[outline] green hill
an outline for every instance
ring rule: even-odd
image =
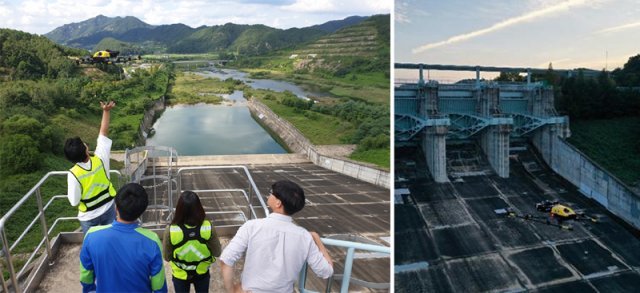
[[[118,40],[110,37],[101,40],[93,49],[93,51],[103,50],[107,50],[107,49],[120,52],[121,56],[126,55],[135,54],[139,54],[141,51],[140,47],[136,45]]]
[[[311,43],[292,50],[289,57],[293,62],[293,69],[299,72],[310,71],[327,71],[336,76],[341,77],[354,73],[384,72],[387,79],[389,75],[390,37],[390,15],[375,15],[355,25],[342,28],[334,33],[326,35]]]
[[[91,36],[97,34],[106,32],[109,33],[103,36],[106,37],[107,35],[114,36],[138,28],[151,28],[152,26],[143,22],[132,16],[111,18],[101,15],[95,17],[78,23],[65,24],[44,35],[46,37],[60,44],[69,45],[76,43],[73,40]]]
[[[234,52],[252,55],[257,55],[306,43],[345,27],[359,23],[367,18],[355,16],[305,28],[295,28],[284,30],[261,25],[243,25],[228,23],[223,25],[192,28],[183,24],[177,24],[153,26],[145,23],[134,17],[118,17],[112,18],[100,16],[78,23],[64,25],[44,35],[57,43],[78,48],[93,49],[106,38],[110,38],[128,43],[129,46],[140,48],[140,52],[197,53],[222,52]]]
[[[7,29],[0,29],[0,68],[5,80],[33,79],[37,79],[45,77],[51,78],[72,76],[76,69],[74,62],[65,56],[74,55],[78,56],[84,53],[80,50],[69,49],[56,44],[50,40],[44,37],[18,31]]]
[[[346,27],[339,30],[334,33],[327,35],[308,45],[294,51],[294,54],[306,55],[309,54],[315,54],[323,56],[355,56],[370,57],[378,55],[382,51],[388,51],[389,47],[389,15],[377,15],[369,18],[356,25]]]

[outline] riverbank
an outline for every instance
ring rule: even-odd
[[[253,79],[247,76],[247,72],[258,71],[262,69],[254,69],[244,72],[227,67],[221,68],[214,68],[210,67],[195,73],[203,77],[200,82],[206,82],[211,88],[210,92],[220,92],[226,90],[241,90],[245,93],[245,97],[254,97],[259,99],[280,117],[291,123],[307,138],[315,145],[360,145],[350,157],[350,159],[375,164],[384,168],[390,168],[390,129],[388,105],[366,102],[361,99],[351,98],[337,98],[331,94],[315,93],[306,91],[297,85],[289,82],[281,81],[283,76],[278,76],[276,80],[266,79]],[[318,79],[318,84],[327,84],[332,89],[335,85],[335,81]],[[388,103],[388,90],[384,89],[384,94]],[[347,85],[353,89],[359,85]],[[192,87],[200,86],[195,82]],[[309,78],[313,75],[305,75]]]
[[[380,73],[358,74],[354,74],[349,77],[343,78],[325,75],[322,78],[317,75],[287,72],[265,69],[237,68],[235,69],[249,73],[249,78],[262,79],[271,79],[284,81],[293,83],[311,92],[325,92],[329,95],[316,97],[321,100],[328,98],[338,99],[343,98],[347,98],[388,106],[390,105],[390,97],[389,78]]]
[[[298,153],[306,156],[309,160],[315,164],[330,170],[338,172],[363,181],[375,184],[388,189],[390,188],[390,174],[388,170],[384,170],[375,165],[360,162],[356,162],[346,158],[333,156],[324,154],[318,151],[317,147],[313,144],[289,122],[281,118],[277,115],[268,107],[256,99],[252,98],[248,103],[249,109],[255,116],[260,117],[264,124],[266,125],[281,137],[287,144],[290,149]]]

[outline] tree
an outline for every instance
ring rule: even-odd
[[[28,173],[37,170],[40,166],[41,158],[35,141],[27,135],[19,134],[14,134],[2,138],[0,145],[0,172],[5,175],[12,175],[18,173]]]
[[[527,81],[525,77],[520,75],[520,73],[516,72],[501,72],[499,76],[494,79],[494,81],[511,82],[522,82]]]
[[[618,84],[622,86],[635,87],[640,86],[640,54],[630,57],[628,61],[624,65],[622,69],[619,68],[613,71],[613,75]]]

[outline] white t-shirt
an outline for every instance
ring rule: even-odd
[[[102,161],[108,178],[110,178],[109,169],[110,171],[110,151],[112,144],[112,140],[100,134],[97,139],[97,144],[94,155],[98,156]],[[81,188],[79,183],[75,176],[69,172],[67,180],[68,184],[68,200],[72,206],[76,206],[79,204],[81,197]],[[87,221],[95,218],[101,215],[115,203],[111,200],[110,202],[94,210],[83,212],[78,211],[78,219],[81,221]],[[83,161],[76,164],[87,170],[91,170],[91,160],[85,163]]]
[[[325,279],[333,275],[333,268],[325,258],[315,243],[310,233],[305,229],[293,223],[291,217],[275,213],[271,213],[267,218],[248,221],[238,229],[237,233],[218,258],[231,267],[246,252],[244,267],[242,275],[242,286],[245,291],[258,292],[292,292],[294,283],[298,279],[301,268],[306,261],[310,268],[320,277]]]

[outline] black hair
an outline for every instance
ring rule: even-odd
[[[283,203],[284,210],[287,215],[292,215],[299,211],[304,207],[305,203],[305,197],[303,189],[297,184],[291,181],[287,180],[282,180],[274,183],[271,188],[271,193]]]
[[[181,225],[185,224],[191,226],[196,226],[201,225],[205,218],[205,212],[200,200],[197,194],[191,191],[184,191],[181,195],[176,206],[175,213],[171,225]]]
[[[144,188],[140,184],[134,183],[128,183],[118,190],[116,195],[115,202],[120,218],[125,221],[133,221],[139,218],[146,209],[148,205],[148,196]]]
[[[86,151],[86,146],[82,140],[78,137],[72,137],[74,138],[69,138],[65,141],[64,150],[64,154],[67,160],[71,161],[73,163],[84,162],[87,158]]]

